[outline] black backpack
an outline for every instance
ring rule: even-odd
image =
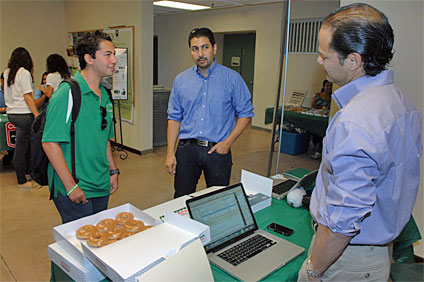
[[[31,175],[32,179],[41,185],[48,185],[48,177],[47,170],[49,161],[42,147],[42,140],[46,119],[46,114],[47,110],[45,110],[35,118],[31,126],[30,142],[31,148],[31,166],[32,170]],[[75,132],[74,125],[79,113],[81,102],[81,91],[79,85],[75,80],[69,78],[62,81],[62,83],[70,83],[73,100],[73,104],[71,126],[70,132],[71,136],[72,175],[77,184],[78,182],[76,177],[75,160]],[[52,199],[54,192],[53,182],[52,184],[50,195],[50,199]]]

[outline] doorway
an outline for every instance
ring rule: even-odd
[[[256,33],[244,33],[242,34],[224,34],[223,45],[223,65],[228,67],[234,70],[240,74],[248,87],[253,99],[254,70],[255,54],[255,49]]]

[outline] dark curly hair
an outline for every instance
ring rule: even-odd
[[[324,20],[322,26],[323,28],[330,27],[333,32],[332,40],[330,46],[338,55],[341,65],[350,53],[357,53],[361,55],[364,65],[365,75],[374,76],[385,70],[387,65],[391,60],[393,56],[394,32],[386,16],[381,12],[368,4],[356,3],[339,8],[328,15]]]
[[[33,62],[31,57],[29,53],[26,49],[22,47],[17,47],[12,53],[8,63],[8,67],[10,70],[8,76],[7,83],[8,87],[9,87],[14,84],[15,80],[16,74],[21,67],[22,67],[27,70],[31,73],[31,77],[33,78]]]
[[[112,38],[107,34],[103,32],[97,30],[97,31],[91,33],[91,32],[87,33],[81,40],[79,40],[76,51],[78,56],[81,69],[81,70],[85,69],[86,65],[87,65],[85,60],[84,57],[85,54],[89,54],[94,60],[96,51],[99,50],[99,44],[104,40],[112,42]]]
[[[209,40],[212,46],[214,46],[216,42],[214,36],[213,32],[208,28],[202,27],[204,28],[195,28],[189,32],[188,43],[189,47],[191,47],[191,39],[194,38],[204,37],[208,37]]]
[[[71,77],[70,72],[67,64],[65,60],[61,55],[57,54],[52,54],[48,56],[46,65],[47,71],[47,73],[52,73],[59,72],[61,76],[61,77],[65,79]]]

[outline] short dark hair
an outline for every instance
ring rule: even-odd
[[[4,76],[2,71],[1,75],[1,79],[4,79]]]
[[[193,38],[208,37],[209,40],[212,46],[214,46],[216,42],[214,36],[213,32],[208,28],[202,27],[204,28],[195,28],[189,32],[188,43],[189,47],[191,47],[191,39]]]
[[[79,41],[77,47],[76,52],[78,56],[81,69],[81,70],[85,69],[86,65],[86,62],[84,58],[85,54],[89,54],[94,60],[96,51],[99,50],[99,44],[103,41],[108,41],[112,42],[112,38],[107,34],[98,30],[94,32],[90,32],[84,35],[84,37],[80,40]]]
[[[333,32],[332,40],[330,46],[338,55],[341,65],[350,53],[357,53],[361,55],[364,65],[365,75],[374,76],[386,69],[386,65],[390,62],[393,56],[394,32],[386,16],[380,11],[369,5],[361,3],[356,3],[339,8],[328,15],[324,20],[322,26],[323,28],[330,27]]]
[[[68,66],[65,60],[61,55],[57,54],[52,54],[48,56],[47,61],[47,73],[52,73],[59,72],[62,78],[68,78],[71,76],[70,73]]]

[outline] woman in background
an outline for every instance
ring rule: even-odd
[[[13,51],[8,63],[8,67],[4,72],[5,87],[4,88],[5,101],[7,108],[7,113],[9,121],[15,125],[16,129],[15,154],[13,160],[17,178],[18,185],[17,190],[28,190],[32,189],[32,184],[29,180],[30,170],[30,135],[31,125],[35,117],[38,116],[38,111],[32,96],[33,90],[33,63],[29,53],[24,47],[18,47]],[[42,187],[37,185],[37,188]]]
[[[48,101],[63,80],[71,77],[68,66],[64,58],[58,54],[50,54],[47,59],[47,75],[45,85],[45,87],[41,87],[40,89],[42,93],[41,97],[37,99],[37,106],[40,107],[46,103],[48,104]]]
[[[313,109],[317,109],[330,110],[331,102],[332,87],[332,83],[327,80],[323,80],[323,87],[320,93],[315,93],[317,94],[313,97],[311,105]],[[311,156],[311,158],[315,159],[319,159],[321,158],[322,150],[322,145],[323,137],[318,136],[316,135],[312,135],[312,145],[313,145],[312,149],[316,151]]]
[[[46,92],[47,94],[46,80],[48,73],[46,72],[44,72],[42,76],[41,83],[41,84],[36,90],[34,94],[34,100],[38,109],[41,110],[45,110],[47,107],[48,103],[48,99],[45,95]]]

